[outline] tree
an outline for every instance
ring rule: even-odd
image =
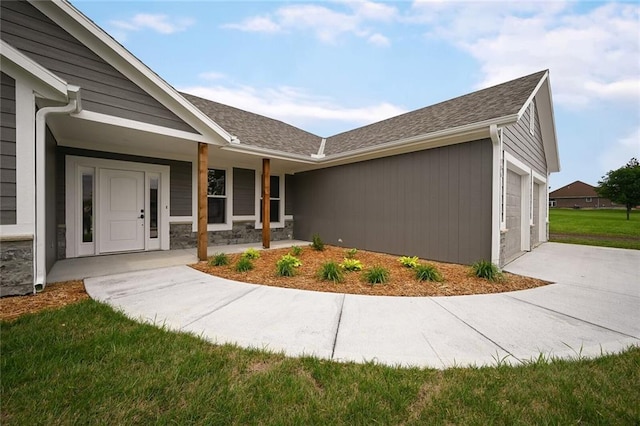
[[[626,165],[616,170],[609,171],[598,183],[596,190],[599,196],[607,198],[616,203],[626,205],[627,219],[629,221],[631,209],[640,205],[640,164],[636,158],[632,158]]]

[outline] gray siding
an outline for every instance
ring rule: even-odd
[[[327,243],[346,246],[400,255],[415,255],[428,259],[468,264],[478,260],[491,258],[491,207],[492,147],[489,139],[472,142],[296,174],[293,194],[294,238],[308,240],[317,232]]]
[[[505,127],[503,133],[503,141],[505,150],[544,176],[547,176],[547,168],[537,109],[537,105],[534,109],[534,133],[532,136],[529,130],[530,108],[527,108],[520,120],[515,124]]]
[[[233,168],[233,215],[255,215],[255,170],[238,168]]]
[[[13,224],[17,223],[16,210],[16,101],[15,80],[5,73],[1,73],[0,86],[1,87],[0,118],[0,224]]]
[[[135,84],[31,5],[24,1],[3,1],[1,5],[1,38],[68,82],[82,87],[83,109],[191,132],[195,131],[173,113]]]
[[[285,177],[285,215],[293,215],[294,208],[293,199],[294,188],[293,188],[295,180],[293,175],[286,174]]]

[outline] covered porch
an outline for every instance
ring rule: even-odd
[[[65,259],[57,261],[47,275],[47,283],[51,283],[95,277],[135,271],[151,270],[164,267],[193,264],[199,262],[197,248],[182,249],[151,251]],[[262,242],[255,243],[208,246],[207,251],[208,257],[218,253],[240,253],[250,248],[263,250]],[[271,241],[271,249],[285,248],[293,246],[306,246],[310,242],[295,240]]]

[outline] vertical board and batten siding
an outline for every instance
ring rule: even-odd
[[[253,216],[255,213],[255,170],[239,168],[233,168],[233,215],[238,216],[245,215],[249,215]]]
[[[170,216],[192,216],[192,163],[183,161],[154,158],[97,151],[63,147],[58,147],[58,176],[65,176],[65,157],[68,155],[125,161],[150,164],[165,165],[170,167]],[[57,216],[59,224],[65,224],[65,187],[64,178],[60,178],[57,184]]]
[[[293,190],[294,235],[296,239],[308,240],[317,232],[326,243],[400,255],[415,255],[428,259],[467,264],[478,260],[491,258],[492,145],[489,139],[471,142],[295,174]]]
[[[503,131],[503,144],[505,150],[532,168],[543,176],[547,176],[547,165],[541,133],[537,107],[534,107],[534,133],[532,136],[529,129],[530,115],[531,110],[528,106],[525,112],[521,118],[516,123],[505,127]]]
[[[2,39],[67,82],[82,87],[82,107],[87,110],[194,133],[192,128],[172,112],[84,45],[31,5],[24,1],[3,1],[1,5],[0,24],[0,31]]]
[[[0,132],[0,141],[1,145],[0,156],[0,225],[17,224],[16,205],[16,97],[15,80],[5,73],[1,73]]]

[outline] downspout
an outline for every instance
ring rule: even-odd
[[[68,114],[82,111],[80,92],[80,87],[71,85],[67,85],[67,95],[69,100],[68,105],[52,107],[45,107],[38,110],[36,114],[35,184],[36,196],[35,210],[36,230],[34,240],[34,262],[35,278],[34,290],[43,290],[46,284],[46,258],[45,254],[46,250],[46,176],[45,172],[46,156],[46,120],[48,115],[53,114]]]
[[[501,167],[501,153],[502,149],[501,142],[501,138],[498,133],[497,125],[493,124],[489,128],[492,145],[492,196],[491,209],[492,213],[491,218],[491,262],[500,266],[500,239],[501,235],[500,228],[501,221],[500,217],[501,211],[501,179],[500,175]]]

